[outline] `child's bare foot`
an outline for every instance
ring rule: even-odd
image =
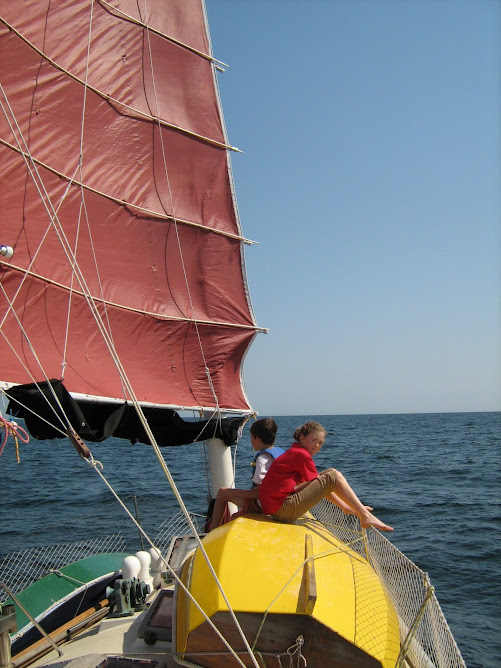
[[[367,512],[360,520],[362,528],[367,528],[371,526],[380,530],[381,531],[385,531],[390,532],[394,530],[391,526],[387,525],[380,520],[369,512]]]

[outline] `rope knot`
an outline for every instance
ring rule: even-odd
[[[94,458],[91,452],[90,457],[86,458],[82,457],[89,465],[96,469],[98,469],[103,470],[104,468],[103,464],[98,460],[94,459]]]
[[[304,638],[302,634],[296,638],[296,642],[287,649],[287,653],[290,657],[290,665],[293,666],[292,660],[294,656],[296,659],[296,665],[298,668],[301,666],[307,667],[307,662],[305,658],[302,654],[301,649],[304,643]]]

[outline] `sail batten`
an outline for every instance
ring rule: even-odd
[[[45,7],[35,0],[27,0],[23,6],[0,0],[0,64],[4,115],[0,115],[0,179],[9,186],[0,192],[1,241],[14,247],[14,258],[0,263],[0,277],[6,300],[14,303],[1,314],[2,381],[19,385],[63,375],[69,393],[112,401],[123,396],[121,374],[126,373],[140,404],[173,407],[202,407],[207,410],[251,411],[242,380],[242,362],[257,331],[262,331],[256,324],[247,288],[243,244],[251,242],[243,237],[235,199],[227,139],[203,7],[198,0],[174,0],[168,8],[152,3],[147,15],[129,0],[113,2],[84,2],[56,1]],[[125,371],[116,367],[115,353]],[[40,355],[36,363],[30,345]]]
[[[109,8],[116,12],[120,16],[127,20],[131,21],[168,40],[191,51],[204,58],[210,61],[225,67],[229,67],[227,64],[215,58],[210,54],[203,52],[168,35],[143,22],[124,12],[105,0],[99,0],[99,4]]]
[[[239,148],[234,147],[227,143],[189,130],[173,123],[170,123],[161,117],[156,116],[134,107],[119,99],[115,98],[101,90],[91,85],[83,79],[75,75],[64,67],[52,59],[45,53],[30,42],[18,31],[6,21],[0,17],[0,22],[4,24],[7,28],[17,36],[35,52],[56,69],[63,73],[82,86],[91,91],[108,102],[123,108],[129,112],[138,116],[170,128],[223,149],[237,152],[241,152]]]
[[[234,234],[212,227],[208,227],[192,221],[186,220],[163,213],[142,207],[132,202],[118,199],[109,194],[97,190],[73,177],[71,177],[56,170],[49,165],[38,160],[34,156],[23,151],[18,147],[5,140],[0,137],[0,143],[23,156],[24,159],[28,159],[38,166],[51,172],[75,187],[83,189],[110,200],[121,206],[130,208],[139,213],[165,220],[175,221],[178,224],[196,227],[236,240],[241,241],[247,245],[252,245],[258,243],[241,235]]]
[[[204,325],[231,327],[255,331],[263,333],[267,330],[256,325],[248,325],[239,323],[203,320],[192,318],[170,316],[138,309],[133,309],[130,307],[108,301],[96,296],[88,295],[93,302],[100,305],[120,308],[143,315],[161,319],[185,322],[198,323]],[[0,260],[0,265],[8,266],[10,270],[17,270],[25,275],[42,281],[47,284],[51,284],[66,291],[79,296],[84,297],[84,293],[70,286],[61,284],[47,278],[36,273],[7,262]]]

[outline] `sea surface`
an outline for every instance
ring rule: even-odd
[[[332,466],[341,470],[364,503],[373,506],[378,517],[396,528],[390,540],[423,570],[427,572],[468,668],[499,668],[501,664],[501,412],[439,414],[320,416],[292,416],[276,418],[279,427],[277,445],[289,447],[294,429],[312,418],[322,423],[328,432],[326,444],[316,460],[318,470]],[[139,549],[138,533],[95,471],[84,462],[66,441],[32,441],[20,448],[21,463],[17,464],[13,443],[9,440],[0,460],[0,556],[34,546],[77,541],[123,529],[130,550]],[[137,495],[140,518],[145,529],[155,534],[160,522],[174,513],[178,504],[150,447],[111,439],[100,444],[90,444],[94,457],[102,462],[107,480],[133,510],[132,495]],[[198,444],[161,450],[189,511],[205,513],[207,486],[202,447]],[[249,487],[252,455],[247,424],[237,446],[236,487]]]

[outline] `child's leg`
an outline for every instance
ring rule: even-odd
[[[214,506],[209,531],[217,527],[221,524],[224,514],[226,506],[226,502],[221,500],[220,495],[221,488],[218,492]]]
[[[361,502],[356,495],[341,472],[337,471],[337,480],[335,488],[335,494],[351,508],[355,514],[359,517],[362,527],[365,528],[372,526],[382,531],[393,531],[393,528],[387,525],[370,513],[367,509]]]
[[[236,505],[241,508],[243,504],[243,498],[237,495],[230,497],[228,501],[224,501],[221,499],[220,492],[224,490],[225,491],[229,488],[220,488],[214,505],[212,518],[210,526],[210,530],[216,528],[222,524],[225,511],[227,507],[227,503],[230,502]]]
[[[331,468],[324,471],[315,479],[311,481],[305,487],[286,498],[283,505],[273,516],[277,520],[289,522],[294,521],[318,503],[323,498],[336,488],[336,482],[337,474],[336,470]]]
[[[358,516],[363,528],[373,526],[382,531],[393,531],[393,528],[387,525],[370,513],[358,498],[346,480],[342,473],[331,468],[320,473],[318,477],[301,490],[287,497],[282,506],[273,516],[277,520],[293,522],[318,503],[324,497],[328,498],[332,491],[353,510],[354,514]]]

